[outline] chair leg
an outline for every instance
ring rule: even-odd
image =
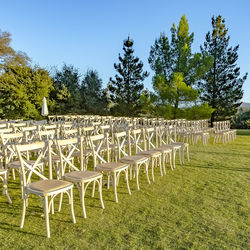
[[[43,206],[44,204],[44,210],[45,218],[46,228],[47,238],[50,238],[50,233],[49,218],[48,203],[48,196],[45,196],[44,199],[43,204],[44,202]]]
[[[149,167],[149,163],[151,162],[147,161],[145,164],[146,173],[147,179],[149,184],[151,184],[149,177],[148,171]],[[139,173],[138,174],[139,176]]]
[[[173,150],[173,168],[175,169],[176,168],[175,163],[176,154],[176,150],[174,148]]]
[[[62,211],[61,210],[63,197],[63,193],[60,193],[60,197],[59,201],[58,212]]]
[[[22,214],[21,219],[20,228],[23,228],[24,224],[25,217],[26,211],[26,196],[24,195],[23,199]]]
[[[85,219],[87,218],[86,213],[85,202],[84,197],[85,199],[85,190],[83,181],[80,185],[80,189],[81,201],[82,206],[83,216]]]
[[[135,164],[135,170],[136,180],[137,186],[137,190],[140,190],[139,183],[139,169],[138,164]],[[148,171],[147,174],[148,176]]]
[[[94,197],[95,191],[95,187],[96,181],[93,182],[92,195],[92,199]]]
[[[114,174],[114,181],[113,186],[114,186],[115,200],[117,204],[118,202],[117,187],[117,176],[116,172],[112,173]]]
[[[15,171],[13,167],[12,172],[13,180],[16,180],[15,175]]]
[[[161,176],[163,176],[162,165],[162,160],[161,162],[162,156],[159,156],[157,160],[158,160],[159,164],[160,172]]]
[[[128,190],[129,195],[131,195],[131,192],[129,184],[129,178],[128,174],[129,176],[128,171],[129,171],[128,168],[125,170],[125,177]]]
[[[171,170],[173,171],[172,157],[172,152],[170,152],[169,155],[169,159]]]
[[[152,174],[152,180],[154,183],[154,164],[155,160],[153,157],[151,160]]]
[[[189,146],[187,146],[186,149],[187,153],[187,157],[188,161],[190,161],[189,154]]]
[[[105,208],[104,205],[102,195],[102,177],[100,178],[98,184],[99,182],[99,194],[102,208],[104,209]]]
[[[167,155],[168,154],[164,153],[162,155],[162,161],[163,171],[166,176],[166,172],[165,163],[167,159]]]
[[[179,152],[179,162],[181,166],[182,164],[182,149],[180,147]]]
[[[7,197],[8,203],[11,204],[12,202],[8,192],[8,188],[7,181],[8,174],[6,173],[4,174],[3,187],[3,195],[4,193]]]

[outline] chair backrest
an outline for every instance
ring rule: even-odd
[[[130,131],[125,132],[124,130],[123,132],[121,132],[115,133],[115,139],[117,143],[118,147],[118,159],[120,159],[125,156],[131,155],[131,148],[129,144],[130,135]]]
[[[82,142],[83,138],[81,137],[75,137],[77,138],[73,138],[56,140],[56,143],[58,148],[60,159],[60,177],[64,176],[67,167],[68,169],[72,171],[79,171],[79,167],[78,169],[72,160],[72,158],[74,158],[74,153],[79,153],[80,159],[80,169],[84,171],[83,160],[83,153]]]
[[[21,165],[21,176],[23,185],[25,186],[31,183],[31,178],[33,174],[34,174],[44,180],[48,179],[41,173],[41,169],[40,167],[44,160],[48,147],[50,147],[50,141],[46,142],[37,142],[33,143],[16,145],[16,149]],[[35,152],[36,158],[37,159],[33,162],[34,161],[28,161],[26,157],[26,153],[31,154],[31,152]]]
[[[67,129],[63,131],[63,137],[68,138],[73,138],[78,136],[78,129]]]
[[[10,133],[14,132],[14,129],[12,128],[1,128],[0,130],[0,134],[5,133]]]
[[[131,132],[134,141],[135,151],[137,153],[143,151],[144,151],[145,147],[145,141],[144,136],[143,129],[135,129],[137,130],[132,130],[132,134]],[[144,148],[144,150],[142,147],[142,143]]]
[[[47,140],[51,140],[55,139],[56,131],[54,130],[50,130],[44,131],[40,130],[39,132],[38,130],[38,135],[40,140],[45,140],[43,139]]]
[[[159,128],[157,127],[152,127],[150,128],[145,128],[144,131],[144,135],[143,137],[145,141],[144,142],[144,149],[146,150],[155,149],[158,145],[158,137],[156,131]]]
[[[7,126],[8,128],[7,123],[0,123],[0,129],[5,128],[7,128]]]
[[[23,133],[21,132],[17,133],[0,133],[1,143],[4,145],[12,143],[20,143],[23,139]]]
[[[37,127],[38,126],[30,126],[28,127],[22,127],[21,130],[24,134],[25,140],[27,142],[34,140],[37,135],[38,132]]]
[[[108,134],[104,135],[105,134],[102,134],[98,135],[90,136],[90,144],[92,151],[93,157],[94,171],[95,169],[97,164],[101,163],[105,163],[110,161],[109,143],[108,140]],[[104,158],[104,155],[105,151],[107,154],[107,162]]]

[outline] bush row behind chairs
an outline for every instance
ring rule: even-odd
[[[125,172],[125,177],[127,184],[129,195],[130,191],[128,179],[128,168],[130,167],[132,173],[132,166],[134,166],[134,171],[137,182],[137,187],[139,190],[139,169],[142,164],[144,164],[146,173],[148,178],[148,171],[149,161],[152,160],[152,176],[154,180],[154,160],[158,160],[160,168],[162,174],[160,155],[171,152],[175,146],[172,145],[163,150],[155,149],[155,146],[151,140],[153,139],[152,132],[156,133],[155,127],[146,131],[140,129],[132,131],[133,136],[131,137],[129,131],[127,132],[116,133],[116,137],[118,145],[118,153],[120,162],[114,162],[110,163],[109,155],[109,147],[110,143],[107,136],[99,135],[90,136],[90,140],[94,161],[94,170],[97,170],[101,172],[106,172],[109,178],[113,173],[113,183],[116,202],[118,202],[117,192],[116,188],[119,181],[120,172]],[[51,180],[48,180],[40,173],[44,171],[38,160],[29,160],[29,150],[33,150],[37,151],[42,144],[45,148],[45,141],[41,142],[38,142],[38,145],[17,145],[16,148],[21,163],[19,172],[22,186],[23,204],[23,209],[21,227],[23,226],[27,202],[27,198],[29,193],[37,194],[43,201],[46,222],[47,236],[50,237],[48,215],[53,203],[51,202],[58,193],[54,188],[58,189],[58,185],[68,194],[72,208],[73,206],[72,191],[72,187],[70,184],[63,182],[57,183]],[[68,156],[62,155],[65,150],[65,146],[71,144],[73,150],[77,149],[76,145],[72,146],[75,143],[77,143],[78,138],[67,139],[57,140],[57,145],[59,150],[60,160],[60,171],[56,174],[60,173],[60,177],[71,181],[77,185],[78,187],[81,199],[84,218],[86,214],[84,202],[84,196],[87,186],[92,182],[98,182],[101,202],[103,209],[104,207],[101,192],[102,189],[101,180],[102,175],[97,172],[83,170],[83,147],[80,147],[81,171],[78,170],[73,163],[72,158],[73,153],[71,149],[65,152],[70,152]],[[35,184],[30,184],[30,175],[28,178],[28,182],[25,178],[25,173],[33,173],[33,172],[45,181]],[[134,140],[136,152],[140,151],[134,160],[131,157],[131,144],[128,144],[129,152],[125,153],[126,144],[129,143],[131,138]],[[146,150],[146,143],[145,139],[146,135],[148,139],[148,148],[153,147],[154,153],[152,150],[144,151],[139,144],[140,140],[139,137],[145,137],[143,142]],[[68,165],[71,169],[70,173],[65,174],[65,166]],[[102,156],[102,152],[107,152],[107,160]],[[51,196],[51,201],[48,201],[48,196]],[[75,221],[73,211],[72,213],[73,221]],[[46,158],[45,156],[40,157],[40,160]],[[61,206],[61,198],[60,200],[59,211]],[[51,155],[49,162],[53,160]],[[123,137],[123,143],[121,143],[121,139]],[[52,150],[47,150],[47,152],[52,152]],[[163,168],[165,174],[165,164]],[[24,171],[27,167],[29,171]],[[122,153],[124,157],[120,158]],[[161,143],[164,141],[160,138]],[[36,168],[40,169],[39,173]],[[47,187],[51,187],[48,191]],[[44,196],[44,200],[40,197]],[[64,147],[64,150],[59,148]],[[106,142],[106,146],[104,147],[105,142]]]

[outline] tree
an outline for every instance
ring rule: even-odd
[[[105,92],[102,88],[102,81],[98,74],[98,72],[94,70],[88,70],[84,77],[84,78],[81,85],[82,105],[82,107],[87,113],[92,114],[100,114],[102,115],[107,114],[108,100]]]
[[[145,70],[143,73],[143,65],[142,61],[139,61],[139,58],[134,56],[134,52],[133,47],[134,42],[129,37],[124,41],[123,46],[124,56],[122,57],[119,53],[119,64],[114,63],[114,67],[118,73],[115,75],[115,79],[110,78],[110,81],[108,87],[110,94],[111,99],[114,103],[113,111],[117,114],[128,116],[132,116],[138,113],[140,109],[140,96],[143,89],[143,80],[150,75]]]
[[[5,72],[1,74],[0,79],[0,118],[16,118],[37,119],[41,118],[40,113],[41,113],[42,101],[44,97],[48,98],[50,92],[53,87],[52,80],[47,71],[37,66],[32,68],[28,66],[8,66],[8,68],[5,68]],[[54,103],[47,99],[49,107]]]
[[[60,114],[75,113],[81,113],[80,105],[81,101],[80,88],[80,77],[81,77],[78,69],[74,68],[72,65],[68,65],[64,64],[61,70],[56,70],[55,74],[53,77],[54,87],[55,91],[51,94],[54,99],[55,99],[57,108],[55,111],[62,113]]]
[[[179,106],[196,100],[198,96],[198,91],[192,88],[195,87],[195,83],[204,77],[206,72],[210,69],[213,59],[209,56],[203,55],[199,53],[192,54],[191,50],[194,34],[189,32],[189,26],[185,15],[183,15],[177,28],[173,25],[171,29],[171,42],[164,33],[161,34],[159,39],[156,39],[154,45],[151,46],[150,53],[148,60],[152,70],[156,73],[153,78],[153,86],[159,98],[160,105],[169,105],[173,106],[173,118],[178,117],[178,112]]]
[[[30,60],[30,59],[24,52],[16,51],[10,46],[11,40],[11,35],[10,33],[1,31],[1,28],[0,30],[0,73],[3,73],[3,69],[9,66],[27,65]]]
[[[215,109],[213,113],[212,112],[211,122],[231,116],[237,112],[237,108],[240,106],[243,95],[243,84],[247,77],[247,73],[240,79],[240,69],[237,65],[239,44],[233,48],[234,47],[229,47],[230,36],[227,35],[228,30],[225,26],[225,20],[220,15],[215,18],[213,15],[212,20],[212,32],[209,31],[206,35],[206,39],[203,46],[201,46],[201,53],[204,55],[208,55],[213,56],[214,60],[213,66],[206,74],[204,81],[199,81],[199,86],[201,94],[201,99],[205,101]]]

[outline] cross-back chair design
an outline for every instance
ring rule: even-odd
[[[41,173],[41,165],[44,165],[43,161],[48,147],[50,147],[50,142],[46,143],[45,141],[28,144],[24,144],[16,145],[16,149],[21,165],[21,174],[23,189],[23,205],[21,221],[20,227],[23,228],[25,219],[26,209],[28,202],[28,198],[31,193],[38,196],[42,202],[44,210],[47,237],[50,238],[49,214],[51,207],[53,210],[53,202],[56,195],[66,193],[68,196],[71,207],[71,211],[73,223],[76,223],[75,218],[73,204],[73,184],[70,182],[62,180],[57,180],[49,179]],[[27,160],[24,155],[25,152],[29,152],[30,155],[32,151],[35,152],[36,158],[32,163]],[[32,178],[33,174],[40,178],[40,180],[32,182]]]
[[[149,177],[148,172],[150,157],[144,155],[136,154],[139,151],[143,151],[141,147],[140,146],[140,141],[142,134],[142,129],[132,130],[132,136],[130,131],[117,133],[115,135],[118,142],[118,149],[119,161],[130,165],[131,166],[130,171],[130,179],[132,179],[132,170],[134,170],[134,177],[136,178],[137,188],[139,190],[140,190],[139,181],[139,172],[141,167],[144,166],[144,170],[146,174],[148,182],[150,185],[150,181]],[[134,144],[131,143],[131,136],[133,139]],[[132,155],[132,151],[134,151],[134,155]],[[139,147],[142,150],[138,150]]]
[[[56,140],[60,157],[60,177],[66,180],[74,183],[78,189],[82,206],[82,209],[84,218],[87,218],[85,204],[85,194],[88,186],[92,183],[94,187],[97,182],[99,189],[99,193],[101,205],[104,210],[104,206],[102,196],[102,174],[98,172],[94,171],[89,171],[84,169],[83,158],[83,136],[76,138]],[[80,170],[76,165],[71,159],[75,152],[79,151],[80,148]],[[60,212],[62,201],[62,195],[61,197],[59,207]],[[66,173],[67,169],[69,171]]]
[[[107,174],[108,179],[107,184],[108,189],[110,185],[110,176],[113,180],[113,184],[115,197],[115,200],[118,204],[117,186],[118,186],[120,174],[123,172],[125,173],[125,178],[127,186],[128,192],[130,195],[131,193],[129,185],[128,172],[129,164],[120,162],[111,162],[110,160],[110,156],[109,143],[108,134],[99,134],[101,135],[90,136],[91,147],[93,156],[94,170],[102,172]],[[105,161],[104,156],[105,152],[107,156]]]
[[[178,142],[172,138],[170,136],[169,140],[170,144],[173,148],[175,150],[179,150],[179,158],[181,166],[183,163],[184,165],[184,155],[186,149],[187,158],[189,162],[189,143],[185,142]]]
[[[180,164],[182,163],[181,158],[182,158],[181,151],[181,145],[174,145],[169,143],[172,139],[170,135],[171,131],[170,129],[169,131],[169,127],[160,126],[159,128],[158,126],[158,134],[159,140],[158,138],[159,144],[159,148],[169,150],[173,151],[172,152],[172,158],[173,168],[171,162],[170,164],[172,171],[176,166],[176,161],[175,163],[176,156],[176,152],[179,151],[179,158]]]
[[[144,136],[143,134],[144,151],[140,152],[139,154],[145,155],[149,157],[150,157],[151,161],[152,175],[152,179],[154,182],[154,167],[156,167],[158,165],[160,169],[161,176],[163,176],[162,167],[162,165],[163,165],[164,173],[166,173],[165,169],[165,165],[166,164],[162,164],[164,151],[165,150],[159,149],[155,146],[159,143],[157,143],[158,140],[155,127],[150,127],[152,128],[147,128],[143,129]]]
[[[30,142],[31,142],[36,139],[37,135],[37,126],[30,126],[28,127],[22,127],[21,130],[23,132],[25,140],[27,143]]]
[[[0,134],[1,146],[4,153],[5,164],[5,168],[8,169],[8,173],[12,170],[13,179],[15,180],[15,170],[19,173],[20,168],[20,164],[18,160],[17,162],[17,154],[15,149],[15,145],[22,142],[24,137],[23,138],[23,133],[2,133],[4,134]]]

